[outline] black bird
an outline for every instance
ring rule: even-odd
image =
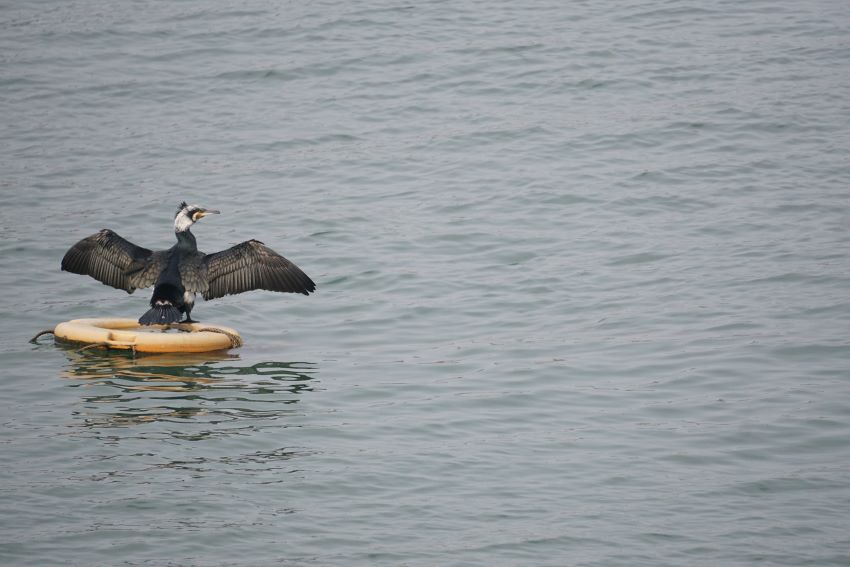
[[[132,293],[137,289],[155,286],[150,303],[151,307],[138,321],[142,325],[178,323],[181,314],[185,314],[185,322],[194,322],[190,316],[194,303],[195,294],[200,293],[207,300],[258,289],[280,292],[300,293],[306,295],[315,290],[315,284],[299,267],[256,240],[250,240],[213,254],[208,254],[198,251],[195,237],[190,231],[190,226],[207,215],[220,213],[182,202],[175,217],[174,226],[177,242],[171,249],[156,252],[134,245],[111,230],[105,229],[78,242],[68,250],[61,263],[62,270],[90,276],[104,284]]]

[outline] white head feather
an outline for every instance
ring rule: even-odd
[[[174,226],[175,232],[183,232],[189,229],[193,225],[195,221],[193,218],[193,212],[202,208],[196,205],[188,205],[184,202],[182,202],[174,220]]]

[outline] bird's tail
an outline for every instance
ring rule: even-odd
[[[152,308],[139,318],[139,323],[142,325],[169,324],[179,322],[181,317],[181,311],[169,303],[165,302],[157,302]]]
[[[179,301],[181,293],[179,289],[172,285],[168,284],[160,284],[155,288],[153,296],[151,300],[151,309],[139,318],[139,323],[143,325],[166,324],[179,322],[181,316],[181,312],[177,305]]]

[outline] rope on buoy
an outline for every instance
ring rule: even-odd
[[[236,334],[221,329],[208,327],[204,327],[196,330],[193,332],[211,332],[223,334],[229,338],[231,342],[231,348],[237,348],[242,346],[242,341],[240,336]]]
[[[102,342],[98,342],[89,344],[77,350],[78,354],[91,349],[101,347],[109,349],[116,346],[115,340],[111,342],[107,341]],[[137,350],[134,344],[128,344],[129,350],[131,350],[134,358],[136,357]]]
[[[54,329],[49,329],[41,331],[32,338],[31,338],[29,342],[32,343],[37,344],[37,339],[42,336],[48,334],[52,334],[54,333]]]
[[[108,342],[98,342],[96,343],[92,343],[85,346],[79,349],[77,352],[80,353],[93,348],[104,347],[108,348],[110,346]]]

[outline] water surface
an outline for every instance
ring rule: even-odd
[[[0,563],[12,565],[750,565],[848,565],[846,511],[850,505],[848,252],[850,116],[850,17],[844,2],[525,2],[241,2],[44,2],[0,5],[0,192],[0,360],[4,393],[0,406]],[[145,248],[170,247],[173,211],[183,199],[222,211],[194,228],[201,249],[212,252],[254,237],[295,261],[319,284],[314,297],[253,293],[197,304],[193,317],[238,328],[247,344],[227,355],[134,358],[26,342],[37,331],[77,317],[140,316],[148,294],[130,295],[58,269],[61,256],[72,243],[106,226]]]

